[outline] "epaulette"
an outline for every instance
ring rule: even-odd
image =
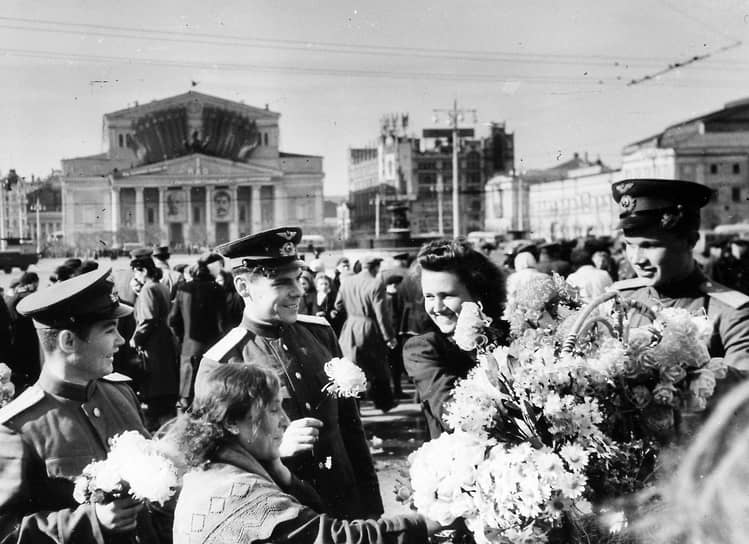
[[[101,379],[111,382],[118,383],[132,381],[130,377],[124,374],[117,372],[113,372],[109,374],[102,377]]]
[[[739,291],[731,289],[718,283],[711,281],[707,281],[698,286],[701,292],[734,309],[738,309],[748,304],[749,304],[749,296]]]
[[[219,362],[238,344],[247,336],[251,332],[243,327],[239,326],[231,330],[205,353],[203,357],[214,361]]]
[[[651,286],[653,282],[651,278],[637,277],[618,281],[613,283],[611,289],[618,291],[630,290],[645,287]]]
[[[331,326],[329,322],[324,317],[302,314],[297,315],[297,321],[304,323],[308,323],[313,324],[325,326]]]
[[[45,395],[44,391],[36,385],[33,385],[24,391],[16,398],[0,409],[0,424],[4,424],[17,415],[41,401]]]

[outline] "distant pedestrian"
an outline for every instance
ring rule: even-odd
[[[12,339],[9,356],[7,362],[12,372],[11,378],[18,393],[33,384],[39,376],[41,368],[41,352],[35,327],[32,319],[19,313],[17,307],[21,301],[38,290],[39,278],[35,272],[25,272],[20,278],[14,289],[13,295],[7,299],[7,307],[10,316]]]
[[[361,368],[366,374],[370,387],[369,393],[376,407],[386,413],[397,404],[390,385],[391,378],[387,362],[388,350],[397,348],[397,341],[385,305],[385,284],[378,275],[382,259],[369,254],[362,261],[362,271],[347,278],[342,283],[336,299],[336,310],[345,309],[347,317],[341,331],[339,341],[343,354]]]
[[[575,261],[571,264],[577,267],[576,271],[570,274],[567,278],[568,283],[578,288],[581,297],[585,302],[589,302],[601,295],[614,283],[607,271],[594,266],[591,256],[587,251],[581,250],[574,254]]]

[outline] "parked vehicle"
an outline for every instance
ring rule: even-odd
[[[17,267],[22,271],[26,271],[30,265],[38,263],[39,257],[32,240],[15,238],[6,238],[6,249],[0,252],[0,267],[6,274],[10,274],[13,268]]]

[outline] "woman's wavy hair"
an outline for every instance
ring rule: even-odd
[[[691,444],[672,477],[656,490],[655,501],[652,493],[642,495],[637,502],[645,515],[633,524],[632,532],[638,536],[638,542],[653,543],[677,542],[681,544],[744,544],[749,534],[749,497],[746,492],[749,485],[749,383],[745,382],[734,388],[720,401]]]
[[[471,245],[463,238],[452,240],[446,239],[433,241],[422,246],[417,256],[417,261],[421,269],[438,272],[450,272],[455,274],[475,300],[482,303],[484,313],[498,323],[501,318],[506,297],[506,282],[503,272],[483,254],[473,249]]]
[[[186,463],[191,466],[198,466],[211,459],[214,454],[228,443],[237,438],[227,430],[227,425],[241,420],[248,414],[252,414],[253,424],[258,428],[265,408],[279,394],[280,386],[277,376],[270,370],[258,364],[248,363],[225,363],[210,371],[206,377],[206,381],[196,394],[190,412],[182,417],[182,421],[177,423],[178,430],[173,431],[178,446],[185,458]]]

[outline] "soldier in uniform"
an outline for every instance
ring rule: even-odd
[[[254,234],[220,246],[216,250],[231,261],[235,287],[246,303],[242,322],[207,352],[201,362],[196,378],[195,391],[198,396],[208,371],[225,362],[249,362],[270,366],[279,376],[282,386],[283,407],[291,420],[281,447],[282,457],[294,474],[312,484],[326,503],[326,513],[344,518],[379,517],[383,509],[377,478],[360,418],[358,402],[351,398],[332,398],[322,390],[329,380],[324,370],[324,363],[342,355],[333,330],[323,317],[298,315],[298,304],[302,293],[299,283],[302,261],[298,260],[296,249],[302,235],[300,228],[282,227]]]
[[[89,462],[106,458],[109,439],[125,431],[135,430],[146,434],[136,397],[125,375],[112,374],[113,355],[124,341],[117,329],[117,319],[131,313],[132,309],[119,301],[108,278],[110,270],[102,269],[80,275],[28,296],[18,306],[19,313],[33,318],[44,355],[44,364],[37,382],[0,410],[0,542],[69,543],[106,543],[133,536],[144,542],[168,542],[170,528],[162,525],[163,531],[157,531],[153,512],[141,503],[129,498],[118,499],[105,504],[77,504],[73,497],[74,481]]]
[[[705,276],[693,258],[693,249],[699,237],[700,209],[709,201],[712,191],[703,185],[692,182],[673,180],[629,179],[612,184],[613,197],[620,207],[620,227],[623,231],[627,257],[637,274],[636,278],[616,282],[613,287],[631,298],[653,306],[684,308],[696,313],[704,309],[715,327],[709,347],[711,357],[722,357],[729,366],[729,378],[718,386],[726,387],[749,370],[749,297],[711,281]],[[635,315],[630,325],[634,327],[647,323],[645,316]]]

